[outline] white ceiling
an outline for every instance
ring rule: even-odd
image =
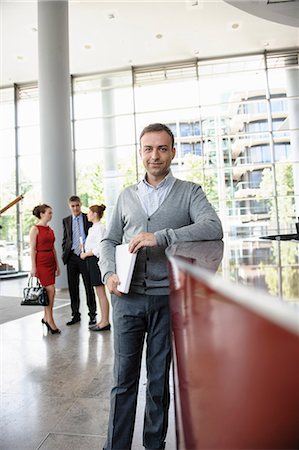
[[[136,1],[69,0],[70,44],[70,70],[72,74],[90,73],[132,66],[184,60],[192,58],[201,58],[248,53],[276,49],[283,49],[299,47],[299,29],[297,25],[299,16],[299,1],[293,1],[267,5],[267,0],[226,2],[221,0],[188,0],[166,1],[156,0],[146,1],[142,0]],[[19,83],[37,80],[38,76],[37,47],[37,1],[28,1],[0,0],[1,27],[0,60],[0,86],[9,85],[14,82]],[[256,17],[256,13],[263,17],[270,17],[272,21]],[[291,27],[282,23],[292,23]]]

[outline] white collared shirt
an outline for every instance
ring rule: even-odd
[[[87,237],[85,243],[85,250],[86,252],[90,250],[91,250],[94,255],[99,258],[100,254],[100,243],[105,233],[105,225],[100,222],[96,222],[89,228]]]
[[[143,208],[149,217],[159,208],[169,193],[175,181],[171,171],[170,171],[164,179],[155,187],[148,183],[145,177],[138,183],[137,190],[137,194],[141,202]]]

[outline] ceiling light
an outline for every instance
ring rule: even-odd
[[[160,39],[164,36],[163,35],[159,33],[158,34],[157,33],[155,37],[157,38],[155,39]]]
[[[18,55],[17,58],[17,60],[22,61],[24,59],[22,55]]]
[[[90,44],[85,44],[84,47],[86,50],[90,50],[92,47],[92,45]]]
[[[231,27],[233,30],[237,30],[240,26],[240,24],[236,22],[237,23],[233,23],[231,26]]]
[[[192,11],[190,10],[201,9],[203,6],[203,0],[186,0],[186,6],[187,10]]]
[[[110,8],[108,9],[103,10],[101,14],[103,18],[106,22],[115,23],[117,23],[119,20],[120,15],[118,10]],[[97,0],[93,0],[95,1]]]

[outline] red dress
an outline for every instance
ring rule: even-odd
[[[36,244],[36,274],[39,279],[42,286],[46,286],[55,284],[56,262],[54,252],[54,246],[55,238],[53,230],[48,226],[35,225],[38,229]]]

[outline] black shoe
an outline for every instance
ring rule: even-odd
[[[45,324],[49,332],[50,330],[51,334],[60,334],[61,332],[61,330],[57,328],[55,329],[51,328],[51,327],[48,322],[44,321],[43,323]]]
[[[93,326],[96,325],[97,321],[96,323],[96,316],[92,316],[91,318],[90,316],[89,326]]]
[[[90,328],[90,331],[94,331],[98,332],[105,331],[109,331],[111,329],[111,325],[109,324],[103,327],[99,327],[98,325],[94,327]]]
[[[66,323],[67,326],[70,326],[77,323],[81,321],[81,318],[77,316],[78,317],[74,316],[71,320]]]

